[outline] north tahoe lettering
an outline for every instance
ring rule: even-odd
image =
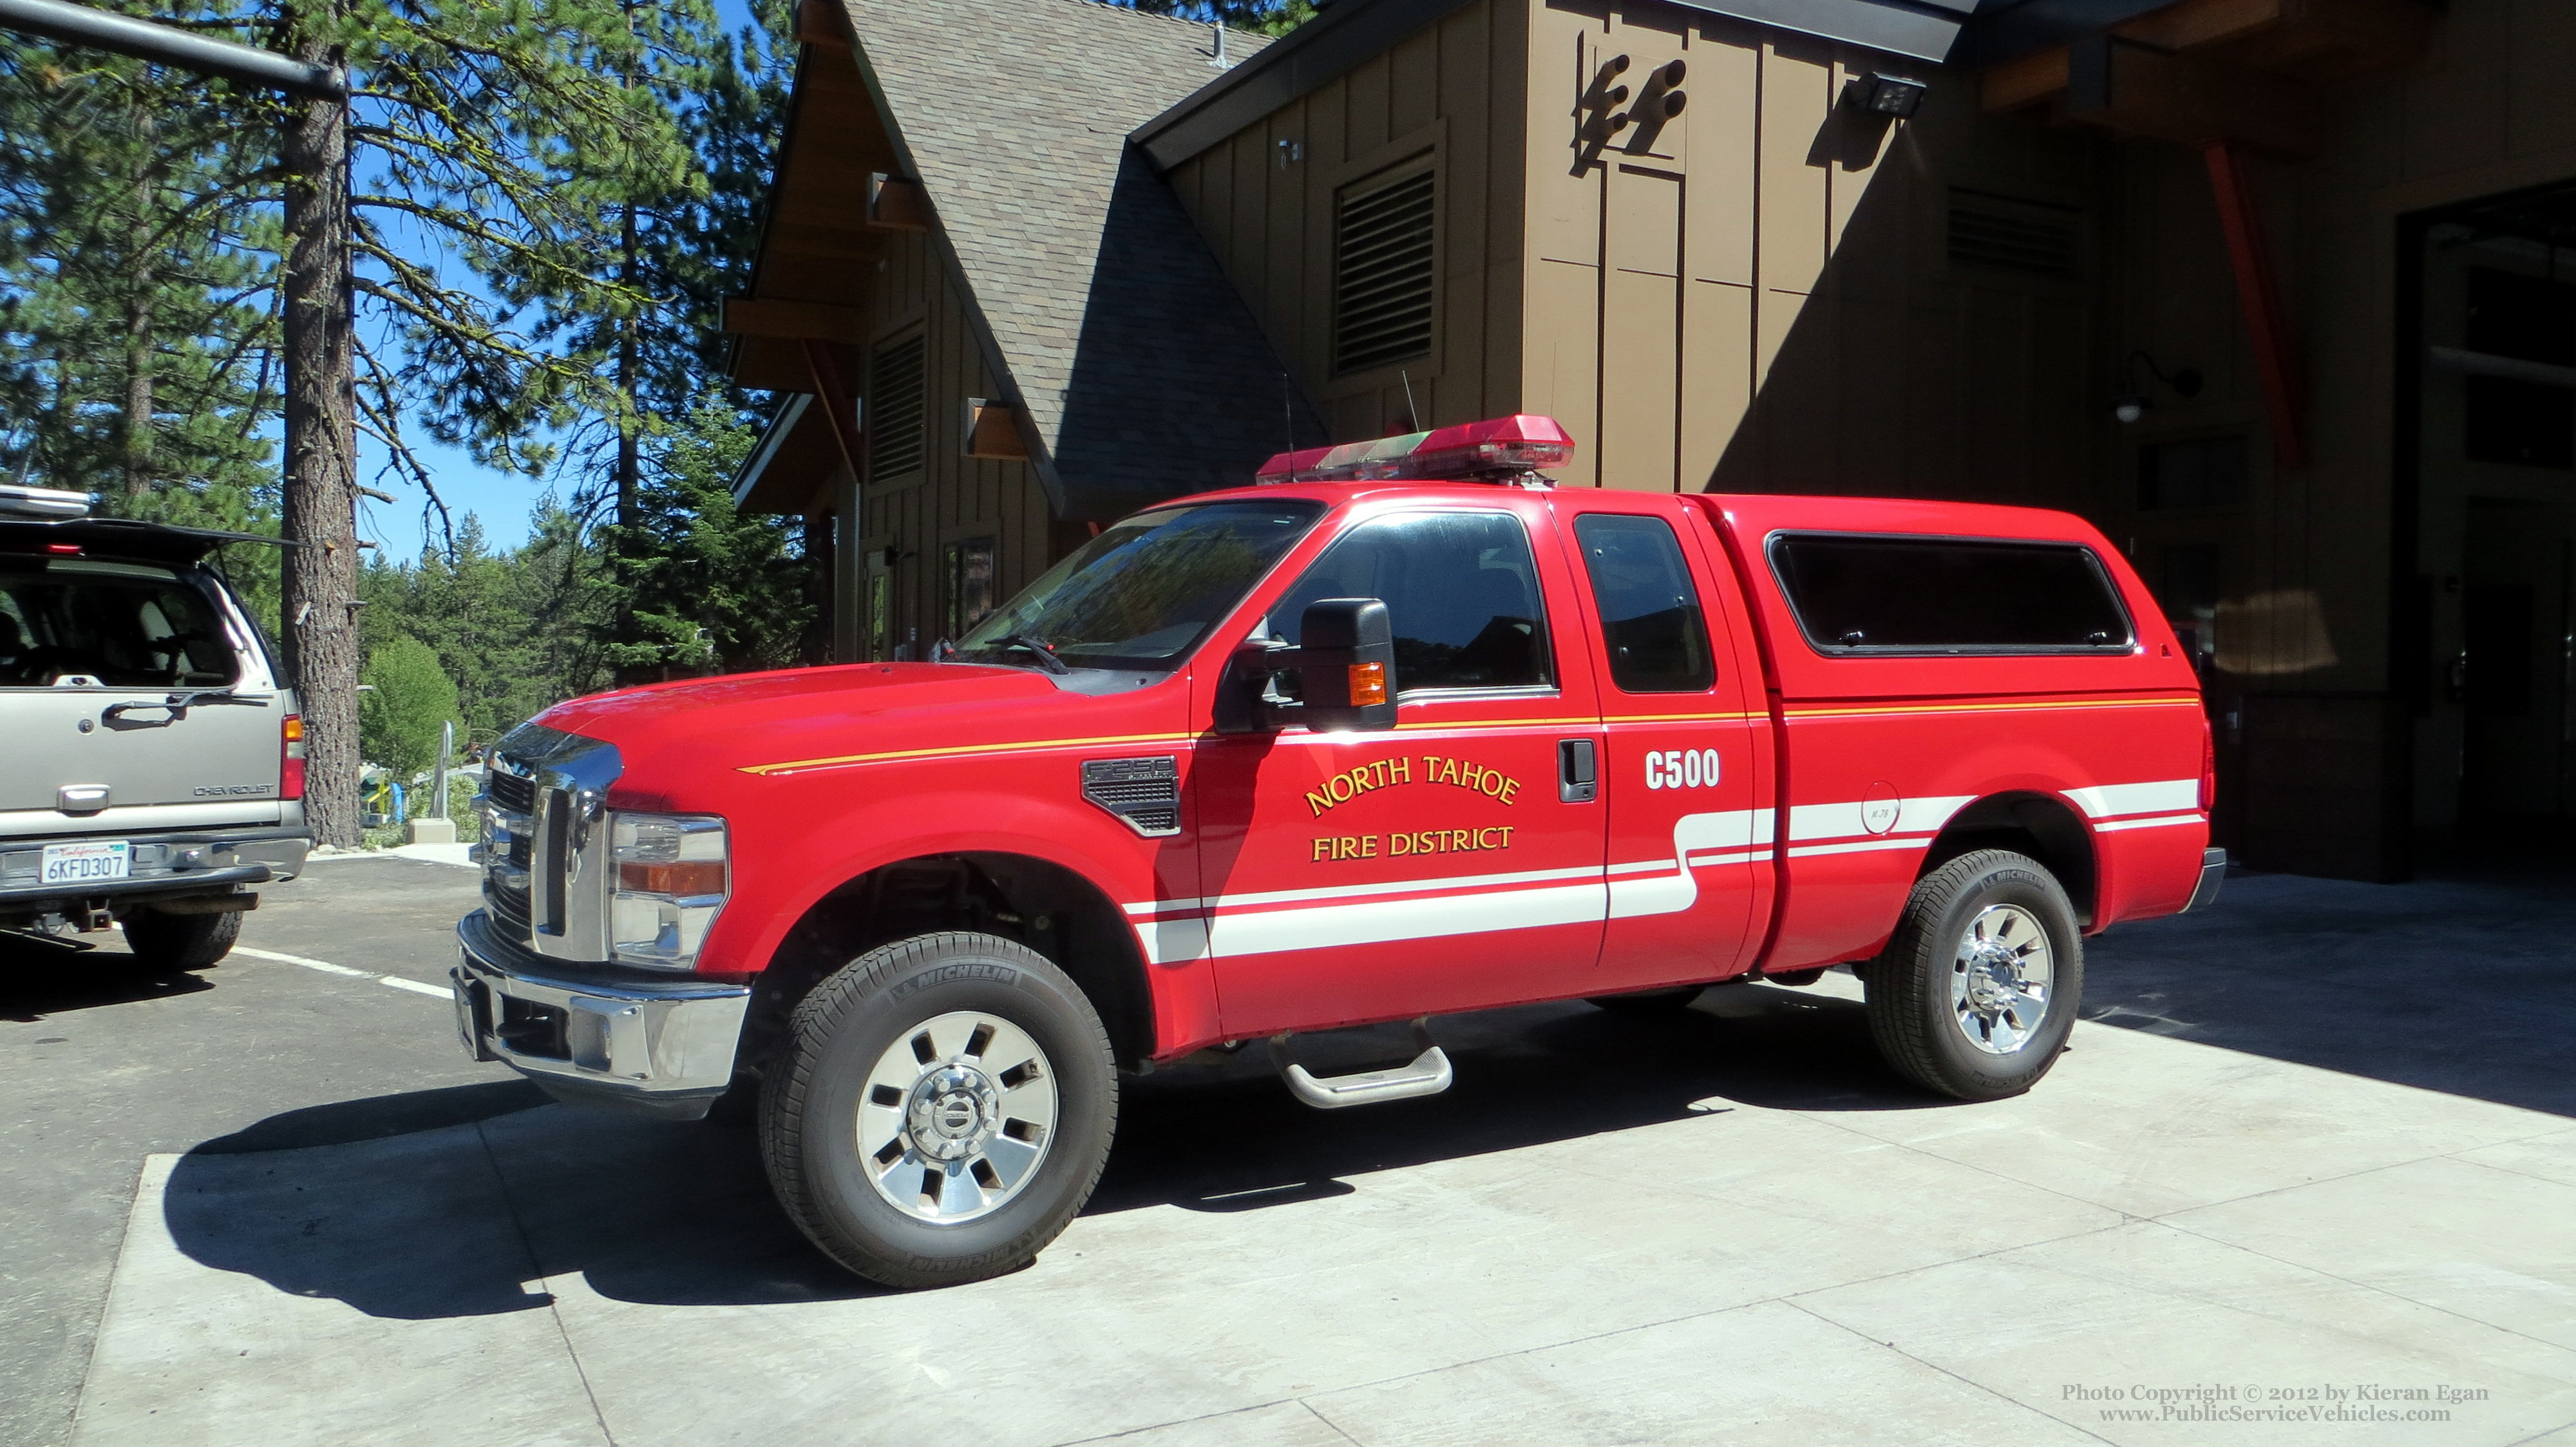
[[[1409,758],[1397,757],[1360,765],[1332,776],[1304,796],[1313,817],[1319,817],[1339,805],[1376,790],[1417,782]],[[1500,771],[1469,760],[1424,754],[1420,760],[1425,765],[1420,782],[1460,787],[1509,805],[1514,804],[1520,781]]]

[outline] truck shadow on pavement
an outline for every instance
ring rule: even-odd
[[[387,1318],[429,1318],[526,1310],[549,1304],[548,1283],[621,1301],[670,1305],[771,1304],[879,1295],[814,1251],[771,1200],[746,1110],[687,1127],[569,1110],[512,1081],[356,1101],[279,1115],[202,1146],[176,1163],[164,1211],[174,1241],[194,1260]],[[1745,1107],[1805,1113],[1946,1108],[1898,1079],[1877,1058],[1848,979],[1814,990],[1740,984],[1709,989],[1689,1010],[1645,1019],[1567,1002],[1442,1019],[1436,1031],[1458,1068],[1447,1094],[1344,1112],[1312,1112],[1287,1095],[1261,1049],[1122,1081],[1120,1138],[1086,1215],[1160,1206],[1230,1214],[1354,1193],[1370,1173],[1611,1133]],[[2576,1016],[2576,896],[2555,881],[2435,881],[2395,888],[2273,877],[2235,881],[2218,910],[2119,929],[2088,948],[2086,1028],[2116,1027],[2526,1108],[2576,1116],[2565,1023]],[[1412,1054],[1403,1027],[1301,1037],[1297,1053],[1322,1074],[1392,1063]]]
[[[47,1017],[81,1010],[195,993],[212,988],[212,983],[192,973],[147,968],[122,949],[103,948],[89,941],[0,932],[0,1019],[15,1023],[35,1023]]]
[[[883,1292],[842,1272],[805,1241],[771,1199],[751,1122],[735,1111],[689,1126],[569,1110],[517,1080],[400,1094],[286,1112],[203,1144],[176,1161],[163,1194],[163,1221],[178,1249],[204,1266],[253,1276],[290,1295],[341,1300],[370,1316],[400,1319],[464,1317],[537,1309],[576,1275],[582,1290],[618,1301],[664,1305],[748,1305],[855,1299]],[[1697,1008],[1667,1019],[1631,1019],[1576,1005],[1537,1006],[1445,1022],[1440,1035],[1458,1063],[1459,1083],[1443,1097],[1319,1114],[1293,1101],[1256,1050],[1213,1068],[1168,1071],[1124,1081],[1119,1142],[1086,1215],[1166,1205],[1236,1213],[1354,1192],[1349,1176],[1684,1119],[1743,1103],[1794,1109],[1897,1109],[1931,1104],[1876,1063],[1857,1004],[1754,985],[1714,991]],[[1410,1053],[1403,1031],[1391,1027],[1305,1042],[1311,1064],[1339,1071]]]
[[[2231,878],[2218,905],[2206,911],[2118,927],[2088,946],[2084,1020],[2523,1109],[2576,1115],[2576,870],[2564,854],[2427,870],[2427,877],[2394,887],[2274,874]]]

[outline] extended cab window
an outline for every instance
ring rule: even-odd
[[[1305,607],[1332,598],[1378,598],[1387,604],[1393,631],[1399,690],[1545,687],[1554,682],[1541,597],[1527,534],[1518,518],[1509,514],[1430,512],[1381,518],[1359,525],[1333,544],[1271,610],[1272,636],[1298,643]]]
[[[62,677],[88,677],[114,688],[223,687],[235,682],[238,663],[229,635],[207,595],[164,568],[80,559],[0,560],[0,687],[49,686]]]
[[[1628,693],[1698,692],[1713,686],[1715,670],[1700,600],[1673,528],[1664,519],[1638,515],[1586,514],[1576,518],[1575,529],[1602,624],[1614,685]]]
[[[1006,606],[987,615],[956,647],[960,657],[1002,663],[1025,663],[1031,646],[1044,646],[1066,664],[1080,668],[1168,670],[1302,537],[1321,513],[1320,504],[1288,500],[1275,503],[1217,503],[1156,509],[1121,520],[1052,568]]]
[[[2134,644],[2133,626],[2104,568],[2090,549],[2076,544],[1906,536],[1784,533],[1773,536],[1769,549],[1772,566],[1808,642],[1822,653],[1843,655],[2127,652]]]

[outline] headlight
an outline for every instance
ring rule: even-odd
[[[723,819],[711,816],[677,816],[617,811],[610,816],[612,884],[610,918],[613,959],[622,964],[681,970],[692,969],[706,933],[719,913],[729,890],[727,833]]]

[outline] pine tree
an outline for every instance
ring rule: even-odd
[[[708,397],[686,420],[686,427],[660,439],[638,497],[636,526],[618,529],[630,561],[621,590],[625,610],[634,620],[633,633],[610,650],[621,676],[666,678],[794,665],[814,609],[805,593],[806,565],[793,551],[790,527],[777,518],[737,513],[730,484],[759,437],[741,413],[720,398]]]
[[[1318,11],[1314,0],[1131,0],[1134,9],[1224,25],[1230,28],[1273,36],[1282,35],[1313,18]]]
[[[52,173],[0,161],[10,192],[86,208],[86,232],[36,208],[0,245],[0,401],[26,423],[0,437],[0,462],[106,492],[120,510],[291,535],[284,557],[229,550],[246,582],[268,597],[305,699],[312,778],[308,815],[321,842],[352,842],[356,827],[356,671],[381,629],[362,624],[355,510],[362,440],[379,472],[423,487],[447,556],[393,596],[446,613],[456,637],[440,649],[474,709],[522,715],[601,679],[603,605],[638,593],[603,567],[602,541],[648,536],[637,506],[670,424],[715,395],[741,419],[741,396],[711,374],[715,300],[738,284],[785,92],[770,39],[790,24],[784,0],[761,0],[762,25],[726,37],[703,0],[649,8],[636,0],[464,0],[200,0],[176,19],[347,73],[349,102],[261,96],[107,57],[47,61],[39,48],[0,53],[0,120]],[[574,483],[571,503],[541,514],[539,537],[513,556],[511,605],[546,621],[512,643],[545,656],[495,656],[497,682],[477,693],[465,655],[498,647],[475,621],[491,611],[479,546],[461,546],[430,474],[410,448],[413,432],[470,449],[484,463]],[[61,64],[94,65],[152,101],[127,110],[153,123],[83,129],[59,92],[27,77]],[[197,245],[181,258],[90,243],[71,267],[8,240],[37,234],[183,238]],[[591,533],[602,492],[624,499],[626,530]],[[283,414],[282,469],[268,472],[266,427]],[[725,656],[768,657],[765,644],[727,644]],[[428,594],[448,586],[471,604],[452,608]],[[365,602],[389,601],[373,568]],[[216,217],[199,231],[156,221]]]
[[[0,202],[0,474],[103,495],[111,511],[156,516],[154,492],[166,484],[222,491],[273,481],[269,443],[259,430],[275,409],[274,218],[257,202],[254,174],[268,163],[236,152],[230,125],[138,60],[81,54],[0,38]]]

